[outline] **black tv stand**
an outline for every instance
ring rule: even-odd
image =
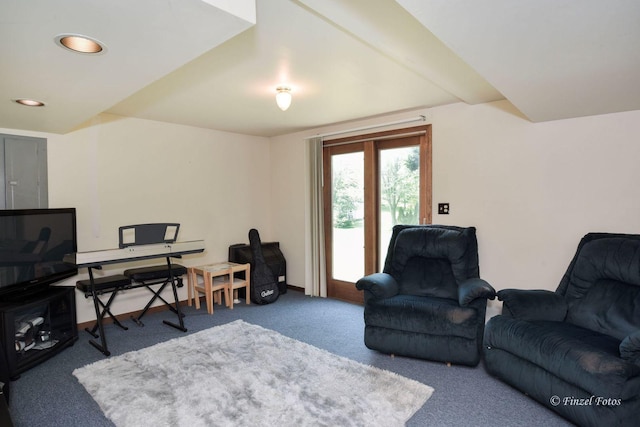
[[[41,292],[25,295],[23,299],[19,301],[13,298],[0,301],[0,348],[4,349],[10,378],[14,380],[19,378],[20,374],[55,355],[65,348],[74,344],[78,338],[76,317],[75,296],[75,287],[51,286]]]

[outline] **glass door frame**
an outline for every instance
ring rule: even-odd
[[[379,150],[407,146],[418,145],[420,154],[420,184],[419,223],[430,224],[432,220],[432,154],[431,125],[420,126],[330,140],[324,142],[323,154],[324,202],[325,240],[327,291],[329,297],[357,303],[363,303],[363,293],[355,288],[354,283],[332,278],[333,266],[333,225],[331,156],[364,151],[364,229],[365,275],[379,271],[380,262],[379,258],[380,250],[378,241],[380,200],[379,177]],[[410,138],[417,139],[417,142],[407,143]]]

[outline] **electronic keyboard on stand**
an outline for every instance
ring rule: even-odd
[[[186,273],[186,268],[180,265],[171,263],[171,258],[180,258],[184,255],[204,252],[204,240],[175,242],[180,224],[164,224],[144,224],[120,227],[120,247],[115,249],[81,252],[65,255],[64,261],[75,265],[80,268],[84,267],[88,268],[89,280],[77,281],[77,288],[84,292],[86,298],[92,295],[96,316],[96,323],[92,329],[85,329],[95,338],[100,337],[100,344],[90,339],[89,343],[107,356],[111,355],[107,346],[103,323],[104,316],[109,315],[117,326],[126,329],[110,311],[110,306],[119,290],[145,287],[154,294],[141,313],[134,320],[138,325],[143,326],[141,319],[154,302],[159,299],[178,316],[178,324],[163,320],[165,324],[186,332],[178,298],[177,287],[182,284],[182,275]],[[122,275],[94,278],[93,269],[100,269],[105,265],[152,259],[166,258],[166,265],[161,265],[125,270]],[[169,283],[173,289],[174,305],[165,300],[160,294]],[[105,294],[112,294],[106,304],[99,297],[99,296]],[[151,285],[162,285],[155,291]]]
[[[79,267],[98,267],[103,265],[166,257],[179,257],[183,255],[202,252],[204,251],[204,240],[192,241],[135,246],[119,249],[111,249],[85,252],[81,252],[65,255],[64,261],[70,263],[75,264]]]

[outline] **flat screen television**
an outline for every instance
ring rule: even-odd
[[[63,258],[65,254],[77,252],[76,217],[75,208],[59,208],[55,209],[30,209],[0,210],[0,300],[12,300],[44,290],[51,284],[77,274],[77,267],[73,264],[64,263]]]

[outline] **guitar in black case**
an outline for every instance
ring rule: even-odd
[[[257,304],[268,304],[277,300],[279,296],[278,280],[276,276],[265,261],[262,251],[261,242],[258,231],[252,228],[249,232],[250,247],[253,255],[253,265],[251,265],[251,301]]]

